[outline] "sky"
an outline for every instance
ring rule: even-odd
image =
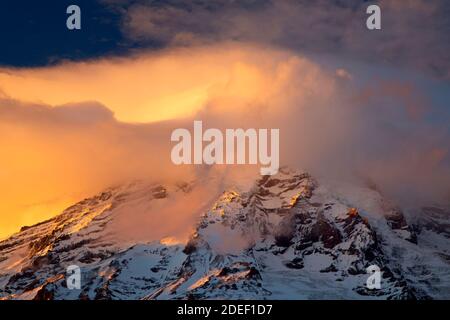
[[[450,200],[450,105],[450,2],[443,0],[370,1],[378,4],[382,11],[382,30],[369,31],[365,26],[367,1],[334,0],[300,1],[245,0],[147,1],[140,0],[38,1],[7,1],[0,2],[0,166],[0,239],[21,228],[53,216],[74,202],[98,192],[111,185],[132,179],[146,177],[157,180],[188,179],[204,173],[191,167],[175,167],[170,161],[170,131],[182,127],[190,128],[194,119],[203,120],[207,127],[224,128],[281,128],[281,163],[304,168],[318,175],[344,177],[362,177],[375,181],[390,197],[405,205]],[[75,31],[66,29],[66,7],[75,3],[81,8],[82,28]]]

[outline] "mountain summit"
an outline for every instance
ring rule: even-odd
[[[115,236],[117,221],[125,219],[139,224],[142,213],[178,203],[177,210],[181,210],[201,183],[180,183],[173,185],[138,182],[110,189],[69,207],[58,216],[30,227],[23,227],[21,231],[0,243],[0,299],[411,299],[450,298],[450,209],[443,207],[433,206],[422,208],[414,214],[406,214],[387,199],[375,188],[347,185],[338,187],[317,181],[306,172],[282,168],[277,175],[260,177],[246,191],[239,188],[224,190],[213,204],[199,212],[188,241],[184,243],[171,238],[163,238],[158,241],[126,241]],[[66,285],[66,267],[77,264],[81,270],[81,289],[68,289]],[[381,270],[381,289],[366,288],[367,268],[374,265]],[[176,219],[175,212],[169,219]]]

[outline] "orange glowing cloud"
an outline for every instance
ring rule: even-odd
[[[350,87],[358,77],[344,70],[328,70],[294,52],[266,47],[233,43],[179,48],[139,54],[125,58],[110,58],[81,62],[68,62],[49,67],[29,69],[0,69],[0,195],[0,238],[7,236],[24,225],[29,225],[58,214],[65,207],[108,187],[138,178],[161,182],[194,179],[205,175],[209,168],[184,166],[176,167],[170,160],[170,132],[177,128],[191,128],[193,119],[203,120],[206,127],[223,128],[280,128],[280,163],[308,169],[314,174],[337,174],[341,176],[357,171],[375,174],[374,181],[392,190],[403,192],[405,184],[416,187],[408,189],[417,194],[426,188],[432,198],[448,189],[448,140],[444,134],[424,124],[421,115],[425,112],[420,95],[408,86],[373,85],[364,91]],[[204,196],[199,194],[189,204],[190,212],[172,208],[166,209],[155,221],[168,224],[163,236],[184,236],[198,208],[195,202]],[[376,109],[364,106],[375,94],[391,98],[389,102],[406,108],[407,112],[401,113],[377,100]],[[411,156],[426,154],[430,149],[422,146],[432,146],[429,161],[411,161]],[[230,173],[227,166],[227,177],[236,181],[244,181],[242,173]],[[135,234],[137,226],[123,220],[117,230],[128,225]],[[169,221],[170,210],[178,212]],[[424,172],[424,163],[430,166],[430,171]]]
[[[145,123],[177,118],[190,117],[204,107],[210,97],[218,92],[222,95],[226,91],[227,98],[252,100],[259,95],[261,101],[277,89],[274,77],[281,77],[288,71],[283,69],[283,60],[288,59],[289,55],[280,51],[257,48],[248,46],[229,44],[225,45],[173,50],[165,50],[158,53],[141,54],[130,58],[115,58],[76,63],[69,62],[51,67],[24,69],[0,69],[0,87],[4,95],[29,103],[39,103],[55,106],[73,102],[96,101],[108,107],[119,121]]]
[[[166,179],[172,176],[180,179],[190,174],[190,167],[176,168],[170,161],[170,133],[174,128],[191,126],[194,116],[207,120],[206,126],[220,125],[260,127],[263,119],[273,121],[295,101],[296,105],[305,105],[309,96],[326,96],[331,94],[333,77],[329,79],[316,64],[290,52],[239,44],[219,44],[221,45],[164,50],[157,53],[145,53],[126,58],[113,58],[82,62],[68,62],[54,66],[30,69],[0,69],[0,132],[1,138],[0,167],[8,169],[0,171],[0,193],[2,197],[0,204],[0,239],[25,225],[29,225],[51,217],[75,202],[114,184],[137,178]]]

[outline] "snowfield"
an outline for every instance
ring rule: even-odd
[[[54,218],[31,227],[25,227],[18,233],[0,243],[0,299],[7,299],[434,299],[450,299],[450,209],[442,206],[431,206],[404,212],[372,188],[318,181],[305,172],[283,168],[276,176],[263,176],[246,189],[237,188],[219,191],[214,203],[203,202],[197,207],[187,207],[197,197],[195,193],[202,183],[185,183],[174,186],[140,182],[109,189],[91,198],[81,201]],[[117,237],[117,226],[125,223],[146,223],[143,217],[150,211],[159,212],[161,221],[173,212],[184,209],[196,212],[198,219],[186,244],[168,237],[148,242]],[[66,286],[66,267],[77,264],[82,270],[82,287],[71,291]],[[366,288],[367,273],[365,268],[376,264],[382,271],[381,290],[370,290]],[[157,228],[149,228],[147,232],[158,236]]]

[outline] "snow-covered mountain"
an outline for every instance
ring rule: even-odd
[[[166,208],[176,202],[178,211],[202,183],[181,183],[170,185],[138,182],[109,189],[91,198],[81,201],[50,220],[28,227],[0,243],[0,299],[322,299],[399,299],[450,298],[450,209],[445,207],[431,206],[406,214],[383,196],[376,188],[319,182],[305,172],[283,169],[277,175],[261,177],[248,188],[225,189],[213,204],[199,212],[197,222],[187,243],[181,243],[169,238],[148,242],[124,240],[115,236],[118,219],[136,220],[142,217],[137,212],[158,208]],[[66,285],[66,268],[71,265],[80,266],[82,274],[81,289],[68,289]],[[369,275],[366,270],[370,265],[377,265],[382,271],[381,289],[370,290],[365,286]]]

